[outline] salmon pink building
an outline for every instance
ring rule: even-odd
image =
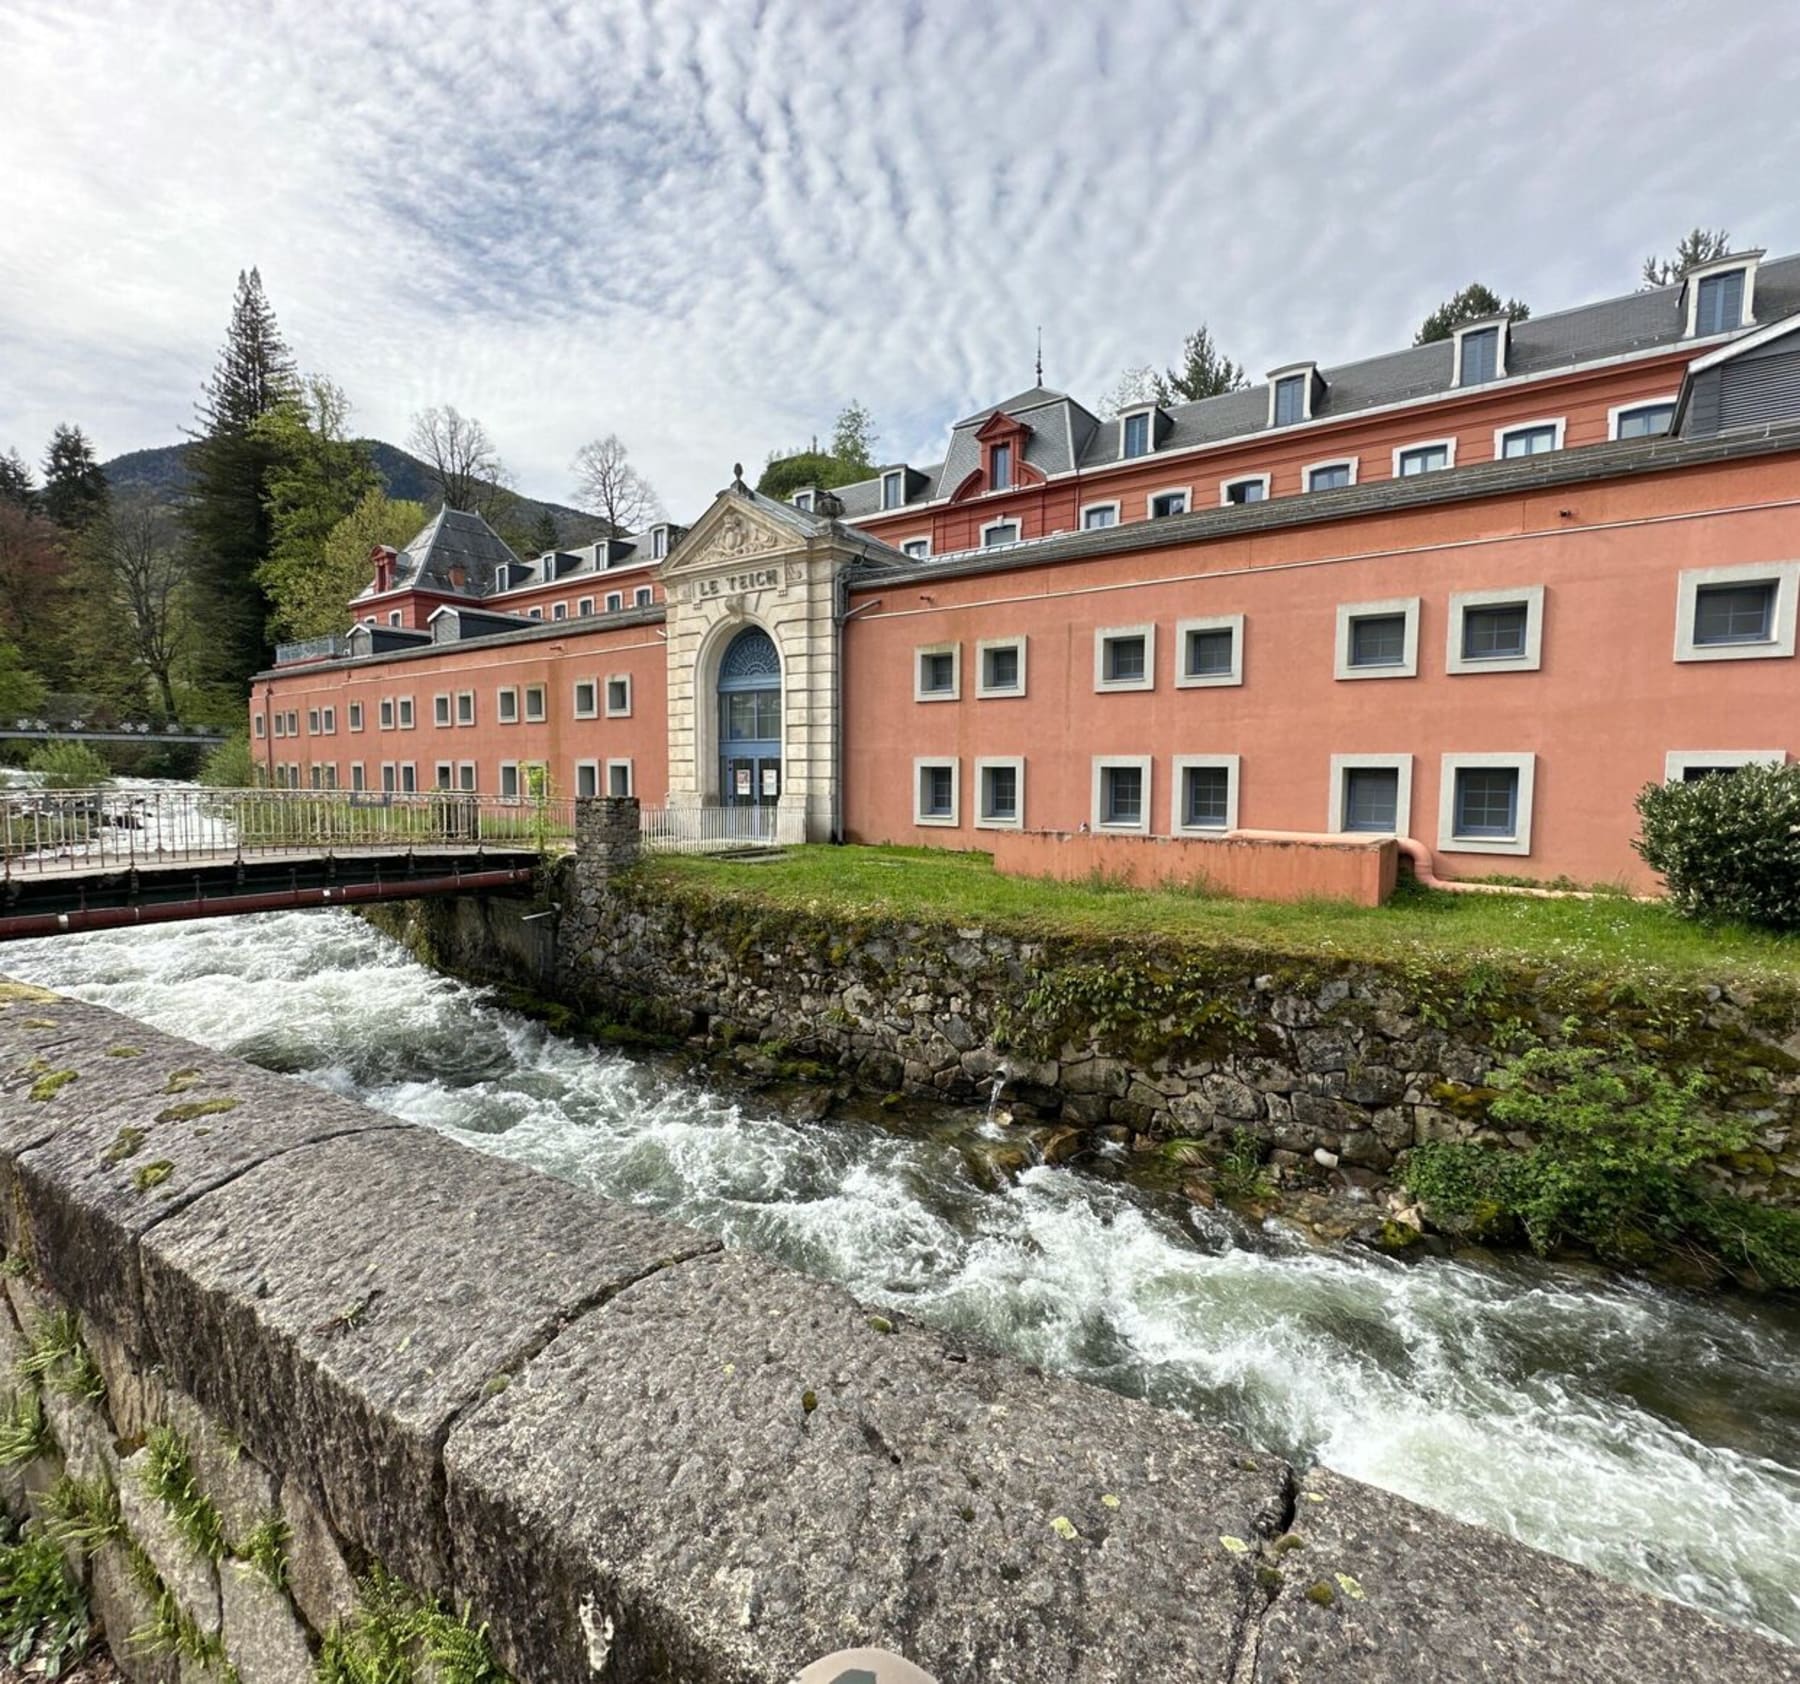
[[[1633,850],[1635,795],[1647,781],[1708,775],[1800,753],[1800,260],[1741,253],[1692,269],[1680,282],[1532,320],[1469,322],[1448,340],[1338,367],[1296,359],[1252,389],[1101,417],[1067,394],[1035,387],[953,423],[942,461],[889,463],[863,483],[774,502],[735,479],[694,522],[532,558],[518,558],[475,516],[446,509],[403,551],[378,551],[346,638],[290,649],[254,683],[254,749],[273,783],[318,788],[627,794],[674,814],[754,807],[784,836],[978,849],[1031,833],[1218,841],[1248,833],[1399,835],[1439,875],[1652,883]]]

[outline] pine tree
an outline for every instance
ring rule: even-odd
[[[267,664],[273,652],[267,640],[268,602],[256,572],[272,553],[274,529],[268,494],[282,447],[256,424],[296,396],[300,382],[263,290],[259,272],[240,274],[228,336],[197,411],[200,424],[186,455],[191,491],[183,514],[193,545],[194,574],[207,624],[203,676],[214,684],[241,691],[250,674]]]
[[[1197,401],[1244,388],[1247,383],[1246,370],[1216,349],[1206,325],[1202,324],[1185,337],[1180,365],[1167,369],[1163,375],[1153,377],[1156,399],[1161,404]]]
[[[1726,255],[1731,251],[1730,234],[1725,230],[1708,230],[1697,226],[1680,240],[1672,257],[1646,257],[1642,270],[1643,290],[1658,288],[1678,280],[1688,268]]]
[[[79,427],[60,423],[55,429],[45,458],[45,484],[40,498],[44,512],[55,524],[70,532],[81,532],[106,511],[109,494],[108,483],[92,445]]]
[[[1517,299],[1502,300],[1494,291],[1477,281],[1465,287],[1428,316],[1421,325],[1415,337],[1414,345],[1423,345],[1451,338],[1456,328],[1484,317],[1503,315],[1515,323],[1530,317],[1530,306]]]
[[[31,468],[14,448],[0,458],[0,504],[12,504],[27,510],[36,509],[38,495]]]
[[[540,511],[531,529],[531,553],[541,554],[556,550],[560,541],[559,533],[555,517],[547,508]]]

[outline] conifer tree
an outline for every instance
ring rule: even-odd
[[[194,576],[207,629],[204,675],[210,683],[241,691],[249,675],[268,663],[272,653],[267,637],[268,604],[257,571],[271,553],[274,532],[268,493],[281,445],[256,424],[294,396],[299,384],[294,364],[266,298],[258,270],[240,273],[228,337],[196,411],[200,425],[185,458],[191,486],[183,515],[192,541]]]
[[[79,426],[60,424],[54,430],[45,459],[45,481],[40,500],[45,513],[56,525],[73,534],[83,531],[106,510],[109,493],[107,480],[93,447]]]
[[[31,468],[15,448],[0,458],[0,504],[11,504],[27,510],[35,509],[37,502],[37,492]]]
[[[1485,317],[1503,315],[1515,323],[1530,317],[1530,306],[1515,298],[1502,302],[1499,295],[1482,283],[1473,282],[1454,295],[1424,320],[1415,336],[1414,345],[1423,345],[1450,339],[1458,327]]]

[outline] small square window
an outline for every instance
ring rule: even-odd
[[[1399,667],[1404,661],[1406,617],[1400,614],[1360,616],[1352,620],[1349,660],[1353,667]]]
[[[434,725],[442,727],[450,727],[452,718],[450,695],[446,693],[434,696]]]
[[[1269,483],[1267,476],[1252,476],[1224,482],[1221,488],[1222,503],[1229,505],[1239,505],[1261,502],[1267,499]]]
[[[1335,676],[1339,679],[1413,677],[1417,671],[1418,598],[1340,605],[1337,611],[1337,647]]]
[[[1308,492],[1318,492],[1349,487],[1354,483],[1354,468],[1350,461],[1319,464],[1306,470],[1306,484]]]
[[[1024,761],[1018,758],[976,760],[975,764],[978,798],[976,822],[978,828],[1018,828],[1022,823],[1023,805]]]
[[[1667,751],[1665,758],[1665,782],[1694,782],[1710,776],[1731,774],[1746,766],[1762,764],[1780,766],[1788,763],[1787,751],[1781,749]]]
[[[633,761],[627,759],[607,761],[607,794],[615,798],[627,798],[634,794]]]
[[[1774,580],[1703,586],[1696,591],[1693,640],[1697,647],[1767,642],[1772,635],[1777,589]]]
[[[497,718],[500,723],[517,723],[519,718],[519,704],[518,691],[514,688],[503,688],[496,692]]]
[[[1017,521],[1008,520],[993,523],[983,528],[982,539],[983,547],[991,547],[1018,542],[1020,537],[1020,527]]]
[[[1392,768],[1351,768],[1344,773],[1341,827],[1345,831],[1391,833],[1397,828],[1399,773]]]
[[[1184,491],[1173,491],[1152,496],[1149,503],[1150,517],[1154,519],[1168,518],[1185,514],[1188,510],[1188,494]]]
[[[555,621],[564,621],[568,616],[568,606],[566,602],[560,602],[553,605],[551,618]]]
[[[1515,459],[1554,452],[1561,446],[1561,426],[1556,423],[1537,423],[1504,431],[1501,435],[1498,456],[1502,459]]]
[[[619,592],[610,592],[605,599],[605,608],[608,613],[619,612],[623,610],[623,594]]]
[[[1140,412],[1123,417],[1123,456],[1128,459],[1139,457],[1149,453],[1151,441],[1151,427],[1152,415],[1148,412]]]
[[[577,607],[577,613],[579,617],[589,617],[595,614],[595,598],[591,597],[578,598]]]
[[[801,512],[812,512],[813,506],[813,493],[809,491],[800,491],[793,494],[791,500],[794,507]]]
[[[1190,764],[1179,770],[1181,806],[1179,827],[1185,829],[1224,830],[1232,826],[1232,770],[1227,764]]]
[[[1185,641],[1186,658],[1183,673],[1190,677],[1215,677],[1230,674],[1234,667],[1234,632],[1229,626],[1211,629],[1190,631]]]
[[[1448,851],[1524,855],[1529,853],[1535,758],[1530,754],[1449,754],[1442,756],[1440,780],[1439,848]]]
[[[903,507],[904,498],[903,474],[897,470],[883,474],[881,481],[881,491],[882,509],[887,510]]]
[[[1148,829],[1149,762],[1146,757],[1119,761],[1101,761],[1096,764],[1095,823],[1097,828],[1143,832]]]
[[[1025,694],[1025,640],[1021,638],[984,640],[978,644],[978,674],[977,695],[983,697],[1016,697]]]
[[[535,621],[542,621],[543,617],[543,610],[541,606],[534,606],[528,610],[528,617]]]
[[[1512,659],[1524,656],[1529,611],[1524,603],[1468,609],[1465,613],[1463,623],[1463,659],[1468,660]]]
[[[1396,477],[1411,477],[1447,469],[1451,464],[1451,446],[1447,443],[1436,443],[1397,450],[1396,455]]]
[[[903,554],[914,559],[924,559],[929,557],[931,550],[929,538],[916,538],[905,540],[900,547]]]
[[[598,685],[596,680],[579,680],[573,686],[573,709],[575,718],[593,718],[598,716],[599,706]]]
[[[1619,440],[1658,436],[1668,433],[1672,423],[1675,407],[1674,401],[1648,403],[1615,411],[1613,437]]]
[[[1455,796],[1456,834],[1464,837],[1511,838],[1515,835],[1518,791],[1518,771],[1511,768],[1466,768],[1457,770]]]
[[[1154,686],[1154,626],[1137,626],[1104,629],[1096,633],[1096,660],[1095,689],[1100,690],[1147,690]]]
[[[605,700],[607,717],[625,717],[631,714],[631,681],[629,676],[610,676],[606,681]]]
[[[634,590],[634,606],[641,608],[651,606],[653,602],[653,589],[649,586],[640,586]]]
[[[1745,271],[1739,269],[1704,277],[1699,281],[1694,331],[1699,335],[1709,335],[1734,330],[1743,325],[1743,306],[1745,286]]]
[[[1453,593],[1449,603],[1446,673],[1457,674],[1511,670],[1538,670],[1541,663],[1541,632],[1544,598],[1543,586]]]
[[[1291,375],[1283,378],[1276,383],[1274,398],[1274,425],[1281,426],[1296,424],[1305,418],[1305,384],[1308,377],[1304,375]]]
[[[958,698],[960,687],[960,645],[950,644],[920,648],[916,653],[915,700],[954,700]]]
[[[914,762],[915,792],[915,823],[954,827],[958,822],[958,761],[946,759],[921,759]]]
[[[1098,530],[1112,527],[1118,523],[1119,511],[1116,502],[1087,506],[1082,512],[1082,525],[1084,530]]]
[[[546,689],[541,684],[525,687],[524,696],[524,711],[526,722],[543,722],[547,716]]]
[[[361,732],[364,728],[363,705],[360,701],[353,701],[348,704],[348,724],[351,732]]]
[[[456,693],[456,721],[458,726],[472,726],[476,719],[475,693],[470,690]]]

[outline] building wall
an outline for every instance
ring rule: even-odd
[[[1800,678],[1793,658],[1677,662],[1674,658],[1679,572],[1734,563],[1791,561],[1800,551],[1800,500],[1792,458],[1776,457],[1255,534],[1150,552],[859,591],[847,649],[845,814],[852,839],[980,849],[990,834],[975,823],[977,758],[1018,756],[1024,764],[1023,826],[1071,831],[1094,821],[1093,758],[1150,756],[1149,832],[1170,834],[1174,755],[1238,755],[1238,826],[1310,832],[1333,828],[1332,755],[1410,756],[1410,821],[1401,828],[1430,846],[1444,875],[1513,874],[1652,885],[1633,849],[1635,792],[1663,775],[1669,750],[1800,750]],[[1535,755],[1529,852],[1438,851],[1444,754]],[[1452,592],[1535,586],[1543,589],[1540,669],[1449,673],[1446,648]],[[1418,597],[1417,676],[1346,679],[1335,676],[1339,605]],[[1242,684],[1179,689],[1174,682],[1179,620],[1243,614]],[[1097,693],[1094,642],[1101,627],[1155,625],[1153,687],[1139,692]],[[1024,698],[978,699],[974,679],[978,641],[1018,635],[1027,638]],[[961,783],[956,824],[915,822],[916,760],[954,758]],[[916,650],[950,643],[961,650],[959,699],[915,701]]]
[[[1117,500],[1120,523],[1148,518],[1149,498],[1169,490],[1189,489],[1192,510],[1219,506],[1222,482],[1267,473],[1271,498],[1303,494],[1306,467],[1347,457],[1356,457],[1358,485],[1393,477],[1394,450],[1453,436],[1456,467],[1494,460],[1496,430],[1542,421],[1563,419],[1565,449],[1608,441],[1612,409],[1675,395],[1691,350],[1562,377],[1494,387],[1407,408],[1286,428],[1232,444],[1178,452],[1163,451],[1117,465],[970,501],[911,509],[861,521],[858,526],[897,546],[911,538],[930,537],[933,555],[981,547],[983,525],[1004,517],[1020,520],[1023,540],[1080,528],[1083,507]]]
[[[554,794],[575,794],[578,762],[596,761],[604,794],[608,761],[630,761],[633,793],[647,806],[661,806],[667,795],[667,727],[664,647],[660,624],[585,630],[572,624],[567,636],[522,643],[452,645],[377,662],[310,667],[256,681],[252,699],[252,748],[261,767],[297,766],[301,786],[311,785],[313,766],[334,766],[338,788],[351,788],[350,765],[361,761],[367,789],[380,790],[383,763],[414,764],[417,788],[433,788],[437,764],[475,765],[478,788],[486,794],[500,791],[502,763],[545,762]],[[438,726],[434,698],[448,694],[454,722],[457,692],[474,691],[475,724]],[[630,715],[606,716],[605,680],[616,675],[630,679]],[[413,699],[413,728],[391,727],[380,727],[382,699]],[[590,678],[599,686],[597,718],[576,717],[575,684]],[[546,718],[540,723],[525,719],[524,691],[535,684],[545,688]],[[519,723],[501,724],[497,694],[502,688],[520,691]],[[299,737],[274,735],[274,714],[297,714]],[[308,730],[311,711],[335,710],[334,732]],[[363,730],[348,728],[352,703],[363,705]],[[256,736],[258,714],[264,718],[263,736]]]

